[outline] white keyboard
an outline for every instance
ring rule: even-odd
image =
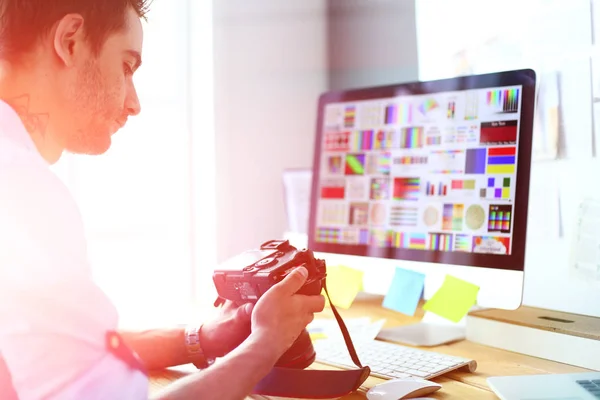
[[[386,379],[414,377],[429,379],[463,367],[468,367],[470,372],[474,372],[477,367],[476,361],[442,354],[434,352],[421,350],[396,344],[377,340],[365,342],[355,342],[354,346],[362,366],[369,366],[371,370],[371,375]],[[314,342],[317,362],[345,369],[352,369],[357,368],[351,359],[347,348],[343,340],[322,339]]]

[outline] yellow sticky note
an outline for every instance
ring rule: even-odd
[[[363,286],[363,271],[358,270],[343,266],[328,266],[326,282],[328,291],[332,301],[335,306],[340,308],[347,309],[351,306],[358,292],[362,290]],[[323,290],[323,295],[326,295]],[[329,305],[328,300],[326,305]]]
[[[316,333],[310,333],[309,335],[311,340],[313,341],[321,339],[326,339],[327,337],[328,336],[324,333],[320,332]]]
[[[441,287],[423,307],[424,310],[429,311],[454,322],[459,322],[469,311],[472,306],[476,304],[479,287],[473,284],[447,274],[445,280]]]

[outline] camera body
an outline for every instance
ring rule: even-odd
[[[286,240],[273,240],[262,244],[259,249],[247,251],[227,261],[214,271],[213,280],[219,297],[241,304],[249,302],[255,302],[271,287],[283,279],[296,267],[305,266],[309,274],[306,282],[298,293],[309,295],[317,295],[321,293],[323,280],[326,276],[326,268],[324,260],[316,259],[311,250],[298,250]]]
[[[218,302],[229,300],[239,305],[250,302],[255,304],[260,297],[297,267],[304,266],[308,271],[308,276],[304,285],[297,293],[307,295],[320,295],[326,278],[326,266],[324,260],[315,258],[313,252],[307,249],[299,250],[290,244],[288,240],[272,240],[264,243],[257,249],[247,251],[221,264],[213,273],[213,279],[219,298]],[[315,352],[308,332],[304,330],[293,345],[277,362],[276,366],[305,369],[315,360]]]

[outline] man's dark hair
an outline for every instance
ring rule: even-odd
[[[132,7],[142,19],[146,15],[150,1],[146,0],[0,0],[0,60],[15,62],[35,45],[36,41],[49,32],[53,25],[66,15],[72,13],[76,13],[82,15],[85,21],[84,26],[85,31],[94,51],[98,52],[109,34],[124,28],[126,11],[128,7]]]

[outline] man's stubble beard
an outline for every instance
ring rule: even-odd
[[[110,133],[106,125],[105,109],[108,99],[106,93],[106,89],[100,71],[95,60],[90,60],[79,74],[73,91],[70,97],[72,104],[73,114],[72,119],[77,122],[75,130],[71,131],[66,140],[66,151],[77,154],[99,155],[107,151],[111,143]]]

